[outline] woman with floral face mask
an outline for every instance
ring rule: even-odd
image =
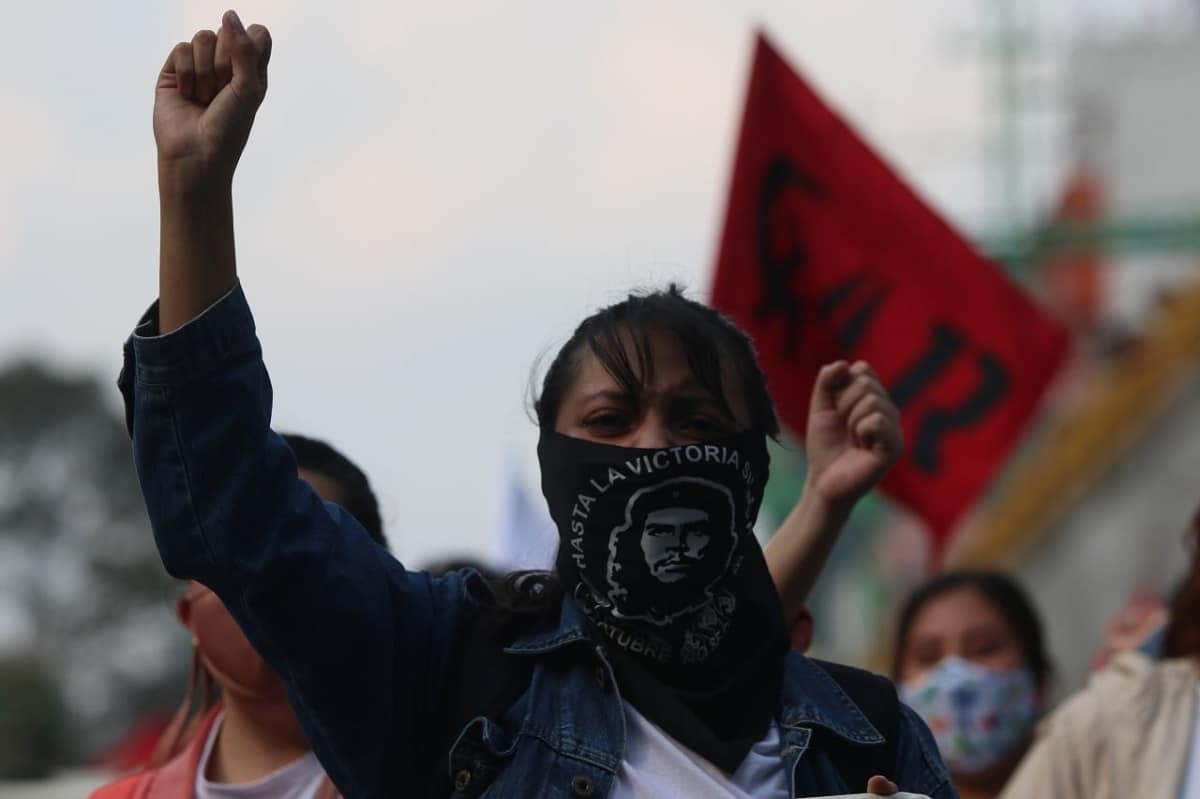
[[[966,799],[992,799],[1004,788],[1031,742],[1050,674],[1040,620],[1025,592],[1009,577],[997,572],[962,571],[944,574],[923,585],[909,598],[899,617],[893,672],[904,698],[929,725],[960,795]]]

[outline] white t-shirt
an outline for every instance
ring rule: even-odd
[[[781,742],[777,725],[772,721],[766,737],[754,746],[736,772],[729,775],[676,741],[625,702],[626,736],[625,757],[618,770],[611,795],[613,799],[661,799],[665,797],[712,797],[716,799],[787,799],[790,794],[780,753]]]
[[[1189,755],[1187,761],[1180,795],[1180,799],[1200,799],[1200,685],[1197,685],[1197,711],[1194,715]]]
[[[215,721],[209,734],[199,764],[194,791],[196,799],[314,799],[323,782],[325,774],[315,755],[311,752],[255,782],[235,785],[210,782],[205,776],[209,759],[223,720],[223,715]]]

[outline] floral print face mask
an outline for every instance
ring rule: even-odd
[[[945,763],[952,773],[972,775],[981,773],[1013,752],[1030,734],[1038,715],[1037,690],[1032,671],[1027,668],[1000,670],[989,669],[955,656],[944,658],[927,676],[901,685],[902,697],[925,721],[931,729]]]

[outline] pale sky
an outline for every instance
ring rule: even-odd
[[[525,411],[529,378],[539,354],[553,351],[583,315],[632,288],[679,280],[706,294],[756,25],[762,25],[791,59],[936,205],[960,223],[977,229],[985,220],[983,152],[986,73],[979,69],[977,33],[989,4],[972,0],[793,0],[786,2],[469,3],[248,0],[237,6],[244,21],[266,23],[275,37],[271,87],[239,172],[235,193],[240,271],[256,317],[276,391],[276,426],[328,439],[366,469],[376,487],[394,548],[414,565],[435,554],[486,549],[498,506],[502,464],[512,454],[525,466],[533,488],[535,430]],[[0,84],[0,362],[30,352],[115,380],[122,340],[155,293],[157,233],[154,152],[150,126],[153,81],[168,50],[200,27],[216,27],[225,4],[213,2],[6,2]],[[1176,0],[1038,3],[1045,33],[1042,74],[1050,75],[1072,35],[1116,30],[1132,22],[1160,26]],[[1030,123],[1034,158],[1027,193],[1031,205],[1043,203],[1062,166],[1054,114]]]

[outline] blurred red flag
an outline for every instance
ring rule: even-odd
[[[712,301],[753,335],[784,424],[803,434],[813,380],[821,365],[840,359],[870,361],[901,409],[908,452],[883,483],[884,490],[920,514],[930,524],[940,548],[957,518],[979,494],[1013,446],[1066,353],[1067,335],[912,192],[760,36],[758,42],[735,164]]]

